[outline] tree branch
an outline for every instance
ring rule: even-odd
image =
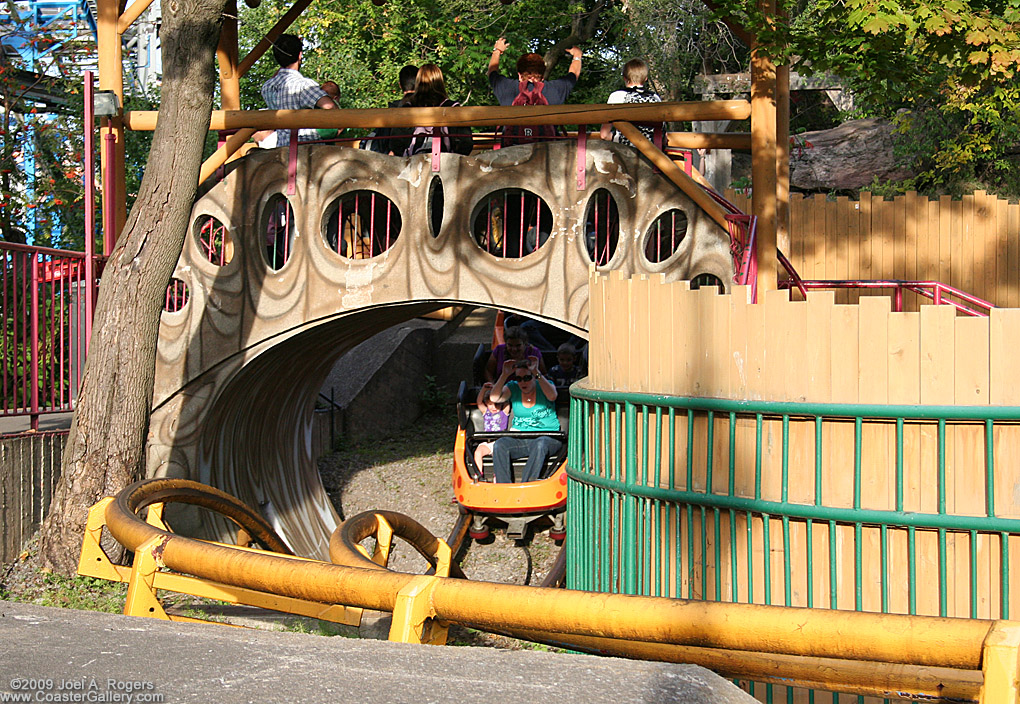
[[[566,37],[555,43],[543,56],[546,66],[544,78],[548,78],[553,68],[567,50],[575,46],[579,46],[589,41],[594,37],[599,17],[609,4],[611,0],[599,0],[590,12],[575,14],[572,22],[571,33]]]

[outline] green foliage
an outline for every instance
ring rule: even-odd
[[[425,375],[420,388],[419,396],[423,413],[436,414],[441,412],[449,407],[451,402],[451,395],[438,385],[434,376],[430,375]]]
[[[30,602],[45,606],[116,613],[123,612],[127,588],[126,584],[90,577],[65,577],[52,572],[45,576],[39,591],[31,595]]]
[[[617,70],[614,59],[601,51],[620,29],[620,10],[596,8],[595,0],[555,0],[548,2],[525,0],[506,6],[495,0],[419,0],[376,6],[369,0],[358,0],[340,5],[321,4],[294,23],[290,30],[306,40],[302,73],[318,81],[334,80],[342,87],[341,106],[348,108],[382,107],[399,96],[396,77],[403,65],[436,62],[443,70],[450,96],[466,104],[482,105],[495,103],[485,75],[494,42],[504,35],[511,46],[500,67],[507,76],[512,74],[517,55],[530,51],[544,53],[569,36],[574,22],[597,10],[601,12],[594,37],[581,47],[587,52],[581,79],[570,102],[605,101],[604,77]],[[290,5],[277,0],[241,12],[240,37],[243,54],[256,44]],[[264,107],[259,88],[278,68],[269,52],[255,64],[242,83],[242,103],[248,110]],[[551,74],[556,77],[566,74],[567,61],[559,62]]]
[[[1015,78],[1020,65],[1020,5],[1004,0],[816,0],[789,26],[790,51],[800,55],[812,70],[835,72],[845,80],[862,115],[895,119],[900,133],[899,154],[912,162],[918,176],[913,186],[924,192],[958,192],[980,183],[1003,195],[1020,195],[1020,125],[1015,118],[1020,111],[1020,85]]]
[[[5,52],[0,61],[0,209],[0,239],[24,243],[34,221],[37,245],[80,248],[83,242],[84,198],[82,185],[83,169],[82,84],[47,74],[51,61],[44,56],[34,67],[28,65],[15,54]],[[27,97],[28,92],[39,88],[58,93],[69,100],[69,105],[58,113],[46,113]],[[45,51],[45,37],[33,32],[30,19],[12,22],[16,26],[8,31],[26,35],[30,44],[40,44],[39,52]],[[26,155],[34,153],[34,179],[26,167]],[[73,45],[67,50],[80,51]]]

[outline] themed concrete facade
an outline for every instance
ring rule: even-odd
[[[289,176],[287,149],[258,151],[232,164],[226,177],[203,194],[194,206],[195,230],[186,243],[175,276],[188,286],[189,302],[178,312],[162,314],[147,475],[192,478],[218,487],[263,510],[299,554],[323,556],[337,518],[319,481],[309,442],[311,415],[321,383],[337,358],[378,331],[454,302],[523,312],[586,336],[588,327],[588,276],[592,261],[586,242],[595,194],[610,194],[619,218],[619,234],[611,258],[599,268],[627,274],[663,274],[667,280],[690,279],[706,273],[729,285],[733,273],[728,234],[630,148],[599,142],[589,145],[580,177],[575,143],[562,142],[487,152],[471,158],[442,153],[439,171],[432,171],[430,155],[402,158],[325,145],[299,147],[293,176]],[[471,233],[487,198],[507,188],[539,196],[552,213],[548,239],[536,250],[523,256],[495,256],[483,250]],[[385,216],[401,222],[387,251],[358,260],[339,255],[325,220],[336,214],[338,201],[354,192],[373,192],[394,204]],[[292,232],[286,264],[274,271],[265,254],[267,210],[291,189]],[[654,264],[645,253],[649,229],[661,214],[678,210],[687,218],[686,235],[674,254]],[[230,237],[225,265],[211,263],[200,241],[198,224],[210,216],[226,227]]]

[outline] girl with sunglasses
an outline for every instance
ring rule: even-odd
[[[557,395],[556,387],[539,372],[539,359],[531,355],[526,361],[507,360],[504,364],[500,375],[490,391],[490,399],[494,402],[510,402],[512,413],[510,431],[535,431],[560,432],[560,425],[555,406]],[[535,481],[539,479],[549,457],[562,450],[563,442],[548,435],[534,438],[503,437],[496,440],[492,447],[493,467],[497,483],[513,483],[512,460],[527,457],[527,461],[521,477],[521,482]]]

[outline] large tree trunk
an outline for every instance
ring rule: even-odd
[[[159,119],[137,201],[104,271],[82,387],[63,458],[62,474],[41,532],[40,555],[43,565],[65,574],[75,573],[88,508],[102,496],[115,493],[140,477],[152,399],[158,326],[165,292],[186,236],[211,112],[215,75],[214,57],[225,0],[176,0],[163,3],[162,45],[164,71]]]

